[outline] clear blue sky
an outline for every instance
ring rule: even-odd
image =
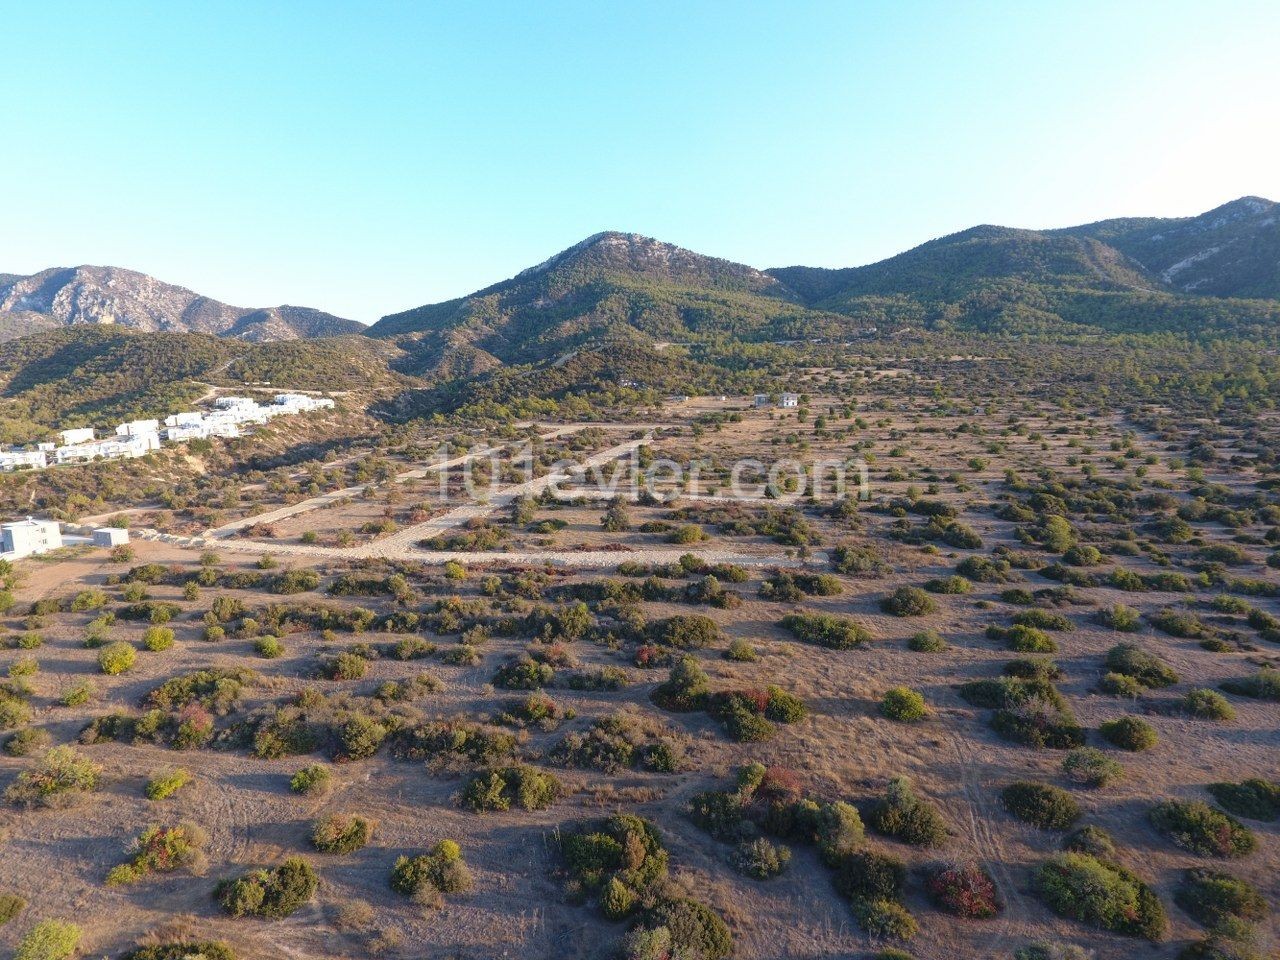
[[[635,231],[757,266],[862,264],[978,222],[1052,227],[1118,215],[1190,215],[1247,193],[1280,198],[1280,5],[1273,2],[774,2],[349,2],[47,2],[6,4],[0,74],[4,146],[0,154],[0,273],[90,263],[132,267],[238,305],[306,304],[360,320],[462,294],[507,276],[600,229]]]

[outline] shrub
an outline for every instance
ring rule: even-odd
[[[1065,838],[1062,845],[1064,850],[1083,853],[1102,859],[1115,859],[1116,847],[1110,834],[1103,828],[1093,825],[1087,825],[1074,831]]]
[[[279,637],[272,635],[265,635],[256,639],[254,643],[255,652],[265,659],[276,659],[283,655],[285,651],[284,645]]]
[[[856,851],[863,843],[865,834],[864,825],[858,810],[850,804],[840,801],[822,804],[818,810],[813,832],[813,837],[823,861],[829,866],[833,866],[839,862],[840,858]]]
[[[1204,926],[1214,928],[1228,920],[1261,921],[1268,915],[1269,909],[1266,899],[1248,882],[1227,874],[1207,869],[1193,869],[1185,872],[1174,896],[1175,903]]]
[[[156,774],[151,777],[145,789],[145,795],[149,800],[158,801],[169,797],[192,782],[193,776],[190,772],[181,768],[170,771]]]
[[[880,901],[860,901],[852,904],[852,910],[859,924],[870,936],[909,941],[918,931],[918,924],[906,908],[899,902],[882,900]]]
[[[1153,748],[1158,742],[1157,733],[1149,723],[1137,717],[1126,716],[1101,723],[1100,733],[1107,741],[1119,748],[1135,752],[1145,751]]]
[[[60,920],[48,919],[40,922],[33,927],[22,940],[13,956],[15,960],[67,960],[77,954],[83,934],[81,928],[75,924]]]
[[[1163,907],[1153,891],[1135,875],[1121,866],[1086,854],[1068,852],[1054,856],[1038,870],[1035,877],[1036,892],[1049,908],[1059,915],[1118,933],[1158,941],[1164,937],[1168,923]]]
[[[834,881],[837,891],[851,900],[892,901],[900,899],[905,887],[907,873],[905,864],[897,858],[868,849],[864,849],[852,853],[842,858],[837,865]]]
[[[1046,784],[1021,780],[1006,786],[1001,793],[1001,801],[1006,810],[1016,818],[1045,830],[1065,830],[1078,820],[1082,812],[1076,801],[1065,790]]]
[[[516,806],[525,810],[539,810],[550,806],[563,793],[563,787],[555,776],[524,764],[492,770],[472,777],[464,787],[461,797],[462,805],[474,811],[504,811]]]
[[[1099,688],[1104,692],[1117,696],[1121,696],[1135,699],[1141,696],[1147,688],[1135,678],[1127,675],[1108,671],[1099,682]]]
[[[136,659],[136,649],[129,643],[122,641],[117,641],[100,649],[98,659],[100,669],[105,674],[115,676],[126,672],[134,666]]]
[[[1010,627],[1005,628],[994,625],[988,627],[986,633],[992,639],[1002,641],[1006,648],[1015,652],[1030,653],[1055,653],[1058,649],[1057,642],[1046,632],[1038,628],[1021,624],[1016,624]]]
[[[159,652],[172,648],[175,641],[174,631],[168,627],[152,626],[145,631],[143,638],[143,645],[148,651]]]
[[[938,604],[923,590],[916,587],[900,587],[881,601],[881,609],[885,612],[892,615],[902,617],[927,615],[936,612]]]
[[[1251,778],[1237,783],[1223,782],[1210,784],[1207,789],[1224,809],[1235,815],[1263,821],[1273,821],[1280,817],[1280,784],[1258,778]]]
[[[1019,949],[1014,954],[1014,960],[1094,960],[1095,955],[1092,951],[1075,945],[1058,942],[1038,941]]]
[[[1124,775],[1124,769],[1122,765],[1096,748],[1082,747],[1071,751],[1063,760],[1062,767],[1064,774],[1075,783],[1091,787],[1103,787],[1119,781]]]
[[[67,745],[51,748],[33,767],[21,772],[5,792],[5,799],[11,803],[27,806],[56,806],[78,795],[97,790],[101,767]]]
[[[318,852],[333,854],[348,854],[363,848],[370,840],[376,825],[374,821],[352,814],[335,813],[318,820],[313,826],[311,838],[314,846]]]
[[[999,912],[1000,906],[995,884],[988,872],[979,865],[971,863],[948,863],[931,870],[925,882],[926,890],[935,904],[941,909],[954,915],[969,919],[982,919],[995,916]]]
[[[114,868],[107,874],[106,883],[112,885],[136,882],[152,872],[171,872],[185,867],[197,872],[204,864],[203,848],[207,842],[207,836],[202,829],[191,824],[180,824],[174,827],[154,826],[148,828],[135,840],[130,861]]]
[[[1234,818],[1199,801],[1171,801],[1160,802],[1149,812],[1149,819],[1153,827],[1180,848],[1199,855],[1232,858],[1245,856],[1256,848],[1257,841],[1253,834]]]
[[[802,641],[833,649],[849,649],[865,647],[873,638],[870,632],[861,624],[850,618],[824,614],[797,614],[786,615],[779,624]]]
[[[725,659],[737,662],[755,662],[758,658],[755,648],[749,641],[737,637],[731,642],[725,653]]]
[[[22,897],[16,894],[5,893],[0,895],[0,926],[4,926],[13,920],[27,907],[27,901]]]
[[[1084,730],[1070,713],[1058,702],[1035,694],[1021,704],[996,711],[992,718],[992,728],[1008,739],[1038,748],[1070,749],[1083,745],[1085,737]]]
[[[14,733],[5,741],[3,749],[6,754],[15,757],[26,757],[38,752],[48,746],[52,740],[49,733],[43,729],[27,727]]]
[[[321,675],[330,680],[347,681],[359,680],[366,675],[369,665],[368,659],[352,651],[344,651],[322,663],[320,669]]]
[[[731,933],[722,919],[706,905],[694,900],[683,898],[663,901],[646,914],[644,921],[646,927],[668,929],[674,956],[702,957],[706,960],[721,960],[732,956],[734,947]]]
[[[1097,611],[1097,620],[1102,625],[1118,631],[1127,632],[1133,632],[1139,630],[1141,626],[1141,615],[1138,610],[1123,604],[1115,604]]]
[[[414,857],[399,856],[393,867],[390,879],[392,889],[404,894],[421,898],[424,893],[436,892],[445,894],[464,892],[472,887],[473,882],[470,872],[462,858],[460,847],[453,840],[442,840],[436,844],[428,854]]]
[[[924,589],[928,592],[945,595],[962,595],[972,592],[972,583],[961,575],[951,575],[944,578],[931,579],[924,584]]]
[[[1280,701],[1280,670],[1273,668],[1261,668],[1254,676],[1225,681],[1220,685],[1222,689],[1228,692],[1256,699],[1263,699],[1273,701]]]
[[[522,657],[505,664],[498,669],[493,678],[493,684],[498,687],[516,690],[533,690],[548,686],[554,681],[555,671],[550,665],[538,662],[527,656]]]
[[[785,871],[791,858],[791,850],[784,845],[775,844],[761,837],[753,840],[743,841],[735,850],[731,859],[733,866],[740,872],[755,879],[763,880],[775,877]]]
[[[1196,689],[1185,694],[1181,702],[1183,711],[1198,718],[1224,722],[1229,722],[1235,719],[1235,711],[1225,697],[1215,691],[1206,689]]]
[[[328,767],[318,764],[314,764],[303,768],[293,775],[290,781],[290,788],[293,792],[304,795],[321,796],[328,793],[332,785],[332,775]]]
[[[1151,654],[1134,644],[1125,643],[1115,646],[1108,652],[1105,663],[1108,669],[1113,672],[1131,677],[1146,687],[1157,688],[1170,686],[1179,682],[1179,678],[1176,672],[1157,657]]]
[[[318,882],[315,872],[305,860],[297,857],[287,858],[278,868],[254,870],[236,879],[219,882],[214,894],[227,914],[238,917],[248,915],[269,918],[283,918],[291,915],[313,898]]]
[[[237,955],[227,943],[220,941],[207,941],[179,940],[139,947],[124,954],[120,960],[237,960]]]
[[[909,779],[899,776],[890,782],[883,796],[875,801],[868,810],[867,823],[877,832],[913,845],[929,847],[943,844],[949,836],[949,831],[941,815],[934,806],[916,795]]]
[[[926,630],[914,634],[908,641],[907,645],[910,650],[917,652],[940,652],[947,649],[947,643],[936,631]]]
[[[1037,608],[1023,611],[1014,615],[1012,622],[1016,625],[1025,626],[1044,630],[1065,631],[1074,631],[1074,623],[1065,616]]]
[[[896,687],[886,691],[879,706],[881,714],[889,719],[902,722],[917,722],[925,718],[930,712],[922,695],[918,692],[905,687]]]

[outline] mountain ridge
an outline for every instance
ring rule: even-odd
[[[117,325],[145,332],[181,332],[204,333],[259,342],[339,335],[363,331],[363,325],[311,308],[288,305],[260,308],[235,307],[137,271],[119,267],[83,265],[75,267],[52,267],[31,275],[0,274],[0,336],[7,338],[29,331],[81,324]]]

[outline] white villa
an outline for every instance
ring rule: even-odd
[[[140,457],[160,448],[162,442],[181,442],[212,437],[233,438],[241,436],[245,425],[261,425],[275,417],[334,408],[333,399],[297,393],[282,393],[274,396],[272,404],[260,404],[250,397],[228,396],[215,398],[212,410],[178,412],[162,419],[142,419],[119,424],[112,435],[97,439],[94,428],[77,428],[60,431],[61,444],[44,441],[34,449],[0,449],[0,470],[44,469],[52,462],[57,464],[76,463],[96,460]]]
[[[10,560],[51,551],[62,547],[63,543],[60,525],[56,521],[28,518],[24,520],[0,525],[0,559]]]

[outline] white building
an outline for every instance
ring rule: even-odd
[[[29,517],[25,520],[0,525],[0,559],[16,559],[57,549],[63,546],[60,525],[55,521],[37,520]]]
[[[59,435],[62,439],[62,445],[73,445],[85,443],[93,440],[95,436],[94,428],[77,428],[61,431]]]
[[[799,406],[799,395],[794,393],[785,392],[780,395],[779,406],[785,408],[794,408]]]
[[[113,527],[95,528],[92,534],[93,545],[111,547],[129,544],[129,533],[127,529]]]
[[[158,433],[150,433],[133,436],[120,436],[60,447],[55,452],[56,462],[60,464],[101,459],[134,458],[143,456],[152,451],[159,449],[160,442]]]
[[[768,394],[754,394],[754,406],[758,408],[767,407],[770,403],[770,398]]]
[[[44,469],[48,465],[46,451],[38,449],[34,451],[26,450],[16,450],[0,451],[0,470]]]
[[[115,432],[117,436],[138,436],[148,434],[158,434],[160,427],[160,422],[154,418],[147,420],[138,420],[120,424],[116,427]]]

